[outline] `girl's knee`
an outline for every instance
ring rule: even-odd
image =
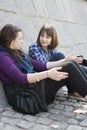
[[[73,60],[70,60],[66,62],[62,65],[63,69],[62,70],[66,71],[73,70],[75,68],[75,64]]]

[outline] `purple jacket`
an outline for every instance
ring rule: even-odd
[[[14,82],[16,82],[20,84],[29,84],[27,80],[27,74],[25,74],[22,72],[21,71],[18,67],[18,66],[14,58],[8,53],[3,51],[4,52],[0,52],[0,81],[4,84],[8,84]],[[46,70],[46,64],[41,63],[35,60],[31,59],[31,63],[33,64],[35,70],[38,71],[42,71]]]

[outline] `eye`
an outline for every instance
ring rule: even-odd
[[[48,39],[52,38],[50,37],[52,36],[47,36]]]
[[[40,37],[45,37],[42,35],[40,35]]]

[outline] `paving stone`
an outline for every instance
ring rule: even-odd
[[[64,109],[64,105],[58,104],[53,107],[59,110],[63,110]]]
[[[59,130],[65,130],[67,128],[68,124],[64,122],[57,122],[59,121],[55,122],[55,121],[51,124],[51,128]]]
[[[82,130],[82,127],[73,125],[71,125],[66,129],[69,130]]]
[[[21,113],[16,112],[13,116],[13,118],[17,118],[18,119],[23,117],[25,116]]]
[[[87,128],[83,128],[82,130],[87,130]]]
[[[50,114],[49,118],[54,120],[57,121],[65,121],[69,118],[63,116],[63,115],[58,114],[54,115],[56,114]]]
[[[28,129],[34,125],[34,123],[27,121],[22,121],[24,120],[20,121],[17,125],[19,127],[26,129]]]
[[[66,106],[65,105],[64,110],[69,112],[73,111],[73,107],[71,106]]]
[[[54,109],[55,108],[49,110],[50,113],[59,114],[61,111],[62,110]]]
[[[78,114],[76,117],[77,120],[80,121],[81,121],[87,117],[87,115]]]
[[[70,118],[70,120],[69,118],[67,122],[71,124],[75,124],[73,125],[78,124],[78,121],[76,119]]]
[[[24,115],[22,119],[24,119],[28,121],[32,121],[30,122],[34,121],[33,122],[37,120],[38,118],[35,116],[29,115],[25,115],[25,117]]]
[[[4,123],[0,122],[0,130],[3,129],[4,125]]]
[[[1,114],[4,116],[9,116],[9,117],[14,115],[15,113],[16,112],[12,110],[10,111],[5,111]]]
[[[81,126],[86,126],[87,128],[87,118],[85,119],[79,123]]]
[[[48,126],[43,125],[39,124],[35,124],[32,128],[29,128],[29,130],[50,130],[52,129]]]
[[[63,111],[61,112],[63,116],[70,117],[71,118],[75,118],[75,113],[66,111]]]
[[[73,107],[76,107],[77,108],[82,106],[82,102],[75,102],[77,103],[73,103]]]
[[[5,125],[3,125],[5,126],[1,129],[0,130],[24,130],[24,129],[19,128],[15,126],[16,127],[12,126],[11,126],[7,124]]]
[[[7,117],[2,117],[1,120],[4,124],[7,123],[8,124],[9,123],[11,118]]]
[[[47,125],[48,125],[53,121],[51,119],[39,117],[36,121],[36,123]]]
[[[50,128],[59,129],[61,125],[61,123],[57,121],[58,122],[54,121],[53,121],[50,126],[52,127]]]
[[[17,124],[21,121],[18,119],[11,119],[6,123],[9,123],[10,126],[16,126],[16,124]]]
[[[45,117],[45,118],[49,116],[50,115],[49,111],[47,112],[42,112],[38,114],[35,115],[38,117]]]

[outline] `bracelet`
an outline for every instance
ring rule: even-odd
[[[38,83],[40,81],[38,77],[37,72],[35,73],[36,75],[36,79]]]

